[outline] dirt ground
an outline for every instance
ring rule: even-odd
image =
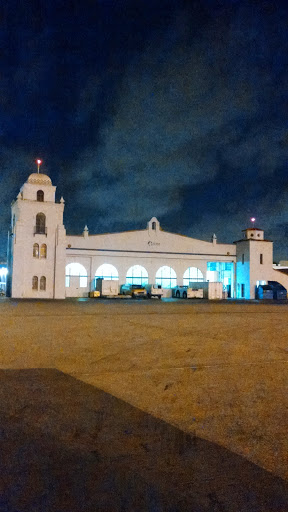
[[[0,465],[0,512],[57,511],[171,511],[283,512],[288,510],[288,366],[288,304],[268,304],[225,302],[111,300],[24,301],[0,299],[0,412],[1,416],[0,433],[1,452]]]

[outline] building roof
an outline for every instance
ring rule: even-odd
[[[248,230],[251,231],[263,231],[263,230],[262,228],[250,227],[251,228],[247,228],[241,231],[244,232]]]
[[[32,173],[28,178],[27,182],[31,184],[48,185],[52,185],[52,181],[51,181],[50,177],[44,174],[38,173]]]

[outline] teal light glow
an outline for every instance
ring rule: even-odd
[[[135,266],[130,267],[126,275],[126,284],[137,284],[142,285],[144,286],[148,284],[148,273],[146,269],[142,266],[138,265],[133,265]]]
[[[88,275],[86,270],[84,266],[79,263],[75,262],[74,262],[67,265],[66,268],[65,285],[66,287],[70,287],[70,278],[73,277],[79,277],[79,281],[80,287],[87,287],[87,280],[88,282],[87,275]]]
[[[198,268],[194,267],[188,267],[183,276],[183,285],[185,286],[189,286],[189,283],[192,282],[203,282],[204,280],[202,272]]]
[[[163,288],[172,288],[176,286],[177,284],[177,278],[176,273],[172,267],[164,266],[159,268],[156,274],[156,280],[155,278],[156,284],[163,286],[161,287]]]
[[[234,266],[232,262],[207,262],[207,270],[206,277],[207,281],[214,282],[222,282],[225,290],[228,292],[228,297],[233,297],[234,291]]]

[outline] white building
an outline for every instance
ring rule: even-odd
[[[8,255],[9,277],[7,286],[11,296],[17,298],[36,298],[59,299],[87,296],[94,287],[95,278],[100,277],[119,280],[119,284],[132,283],[140,284],[156,283],[161,284],[167,291],[177,285],[188,284],[192,281],[222,281],[231,297],[250,299],[255,298],[255,287],[270,280],[278,281],[288,289],[288,277],[273,268],[273,242],[264,239],[264,230],[252,228],[244,230],[244,237],[235,243],[227,244],[219,244],[214,234],[210,242],[195,239],[185,236],[164,231],[155,217],[148,222],[146,229],[110,234],[90,235],[86,225],[82,234],[77,236],[67,235],[63,222],[64,201],[62,197],[59,204],[55,202],[55,187],[48,176],[38,173],[34,173],[29,176],[12,205],[11,229],[9,233]]]

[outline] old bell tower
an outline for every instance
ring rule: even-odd
[[[11,227],[8,238],[8,255],[9,289],[11,297],[20,298],[33,298],[60,299],[65,298],[65,243],[66,233],[63,222],[64,201],[62,197],[59,204],[55,202],[55,195],[56,187],[52,185],[50,177],[39,172],[31,174],[21,188],[16,200],[12,202],[11,213]]]

